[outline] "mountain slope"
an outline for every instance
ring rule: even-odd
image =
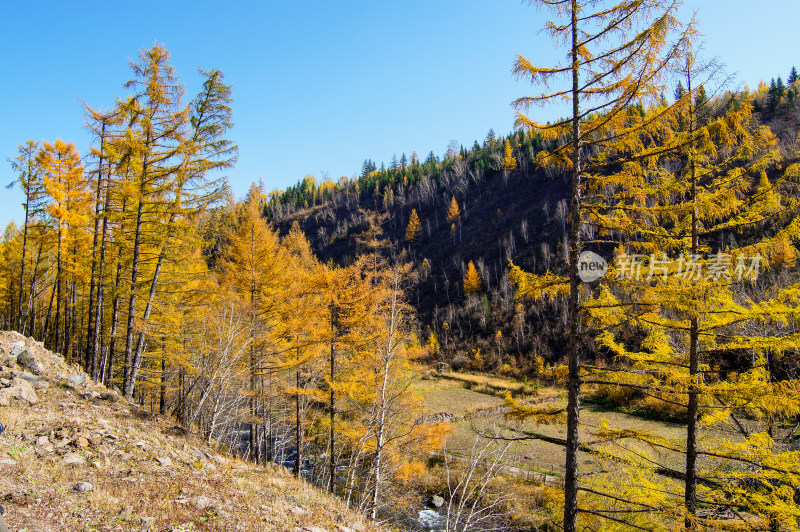
[[[542,274],[549,271],[563,274],[567,262],[568,190],[567,176],[554,169],[540,169],[535,156],[548,145],[538,136],[520,131],[496,139],[492,131],[484,142],[469,149],[450,150],[441,161],[431,153],[424,163],[412,157],[410,164],[377,169],[372,161],[366,161],[361,177],[351,180],[342,179],[336,186],[329,181],[316,185],[311,177],[281,193],[272,193],[264,206],[264,212],[285,234],[294,223],[298,223],[314,246],[315,253],[323,259],[346,265],[360,253],[358,234],[366,230],[370,217],[379,219],[391,254],[401,255],[414,262],[419,277],[411,299],[417,309],[423,341],[433,333],[438,341],[438,360],[457,368],[466,367],[481,371],[502,371],[518,376],[534,374],[538,365],[559,360],[570,332],[564,329],[566,307],[563,300],[524,306],[515,300],[508,278],[509,259],[528,272]],[[754,122],[770,126],[786,156],[783,166],[793,161],[800,118],[800,107],[794,97],[771,112],[765,108],[768,96],[766,88],[755,93],[730,93],[711,102],[717,111],[726,107],[729,98],[751,99],[757,109]],[[464,294],[463,279],[470,262],[474,263],[482,282],[480,290],[472,295]],[[421,226],[415,241],[406,241],[406,228],[414,210]],[[613,255],[614,243],[596,243],[591,249],[609,258]],[[456,220],[448,220],[449,205],[455,200],[462,212]],[[504,152],[513,156],[515,164],[506,168]]]
[[[93,382],[73,364],[42,348],[41,344],[14,332],[0,332],[0,419],[7,429],[0,436],[0,498],[6,511],[5,519],[10,529],[34,532],[123,530],[174,531],[320,531],[378,530],[366,525],[341,502],[306,483],[294,479],[280,466],[263,467],[222,454],[161,416],[156,416],[123,400],[119,394]]]
[[[509,260],[534,273],[561,269],[566,231],[567,182],[564,176],[536,169],[535,156],[542,143],[535,137],[518,132],[506,138],[492,139],[440,162],[428,162],[362,176],[357,183],[349,182],[333,192],[307,192],[314,199],[310,207],[299,207],[301,200],[285,193],[286,205],[271,199],[265,210],[284,233],[296,222],[304,230],[319,257],[345,265],[360,253],[357,235],[367,229],[370,216],[382,217],[381,226],[391,254],[402,255],[413,261],[420,276],[410,298],[418,312],[423,340],[434,332],[440,345],[439,360],[450,364],[460,359],[472,359],[479,348],[486,367],[473,369],[496,370],[512,358],[523,370],[537,354],[550,361],[559,358],[558,347],[564,341],[557,308],[545,309],[546,320],[539,310],[517,304],[507,277]],[[464,293],[463,277],[471,260],[481,277],[481,289],[471,297]],[[421,232],[414,242],[405,241],[405,233],[413,209],[421,221]],[[518,163],[516,167],[506,171],[500,163],[506,139]],[[459,205],[460,215],[454,222],[446,219],[453,199]]]

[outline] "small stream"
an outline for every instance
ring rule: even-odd
[[[446,524],[446,515],[444,515],[437,510],[433,509],[425,509],[418,512],[418,520],[422,528],[420,530],[427,532],[444,532]]]
[[[447,521],[446,506],[433,509],[426,498],[419,501],[418,509],[409,508],[406,512],[402,512],[389,519],[404,532],[445,532]],[[284,441],[280,438],[275,438],[270,442],[277,451],[273,456],[273,462],[283,466],[292,473],[295,467],[297,454],[292,442]],[[316,464],[316,457],[312,455],[306,455],[303,460],[303,465],[299,475],[307,480],[313,482],[313,469]],[[242,453],[246,452],[249,447],[249,430],[239,430],[239,446]],[[341,466],[336,470],[340,475],[347,471],[347,467]],[[413,516],[416,511],[416,518]]]

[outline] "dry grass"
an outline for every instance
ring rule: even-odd
[[[535,395],[538,389],[534,386],[509,379],[484,375],[479,375],[455,372],[441,372],[440,377],[457,381],[464,383],[477,391],[484,393],[497,393],[504,394],[508,392],[514,395]]]
[[[12,532],[25,529],[29,532],[92,531],[299,531],[308,526],[317,526],[329,531],[337,530],[336,525],[365,524],[364,530],[378,530],[347,509],[344,504],[305,482],[297,481],[278,465],[260,466],[218,453],[193,435],[173,436],[171,419],[159,416],[146,420],[137,415],[137,408],[100,385],[63,388],[54,372],[45,371],[44,376],[52,383],[46,390],[37,391],[39,403],[33,406],[14,405],[0,408],[0,418],[7,429],[0,438],[0,459],[10,459],[16,462],[0,463],[0,496],[7,511],[5,518]],[[86,458],[86,465],[74,467],[62,465],[65,453],[76,453]],[[15,337],[0,333],[0,346],[8,352]],[[93,488],[91,492],[79,493],[73,490],[77,482],[90,482]],[[106,399],[81,397],[92,392],[105,394]],[[54,368],[64,369],[63,360],[53,357]],[[0,368],[0,377],[7,377],[14,368]],[[53,449],[36,443],[44,435]],[[156,458],[170,458],[171,465],[161,466]]]
[[[514,382],[496,378],[456,373],[437,381],[431,380],[421,381],[415,384],[418,393],[424,396],[426,413],[449,413],[455,418],[447,444],[450,450],[456,452],[469,449],[475,438],[474,428],[488,427],[495,423],[507,424],[503,418],[503,398],[478,392],[474,385],[469,389],[464,388],[466,379],[476,382],[491,382],[496,385],[504,382],[508,385]],[[612,427],[654,432],[668,438],[680,439],[685,433],[685,425],[643,418],[591,404],[583,404],[581,411],[580,437],[583,442],[596,440],[593,433],[604,418]],[[514,443],[508,456],[515,467],[557,475],[562,474],[564,462],[564,446],[533,439]],[[546,403],[556,406],[566,404],[564,389],[548,386],[540,386],[535,394],[524,397],[523,402]],[[566,424],[539,425],[531,422],[519,424],[510,421],[510,426],[559,438],[566,438]],[[582,467],[591,469],[594,458],[581,453]],[[605,450],[616,452],[621,451],[610,444],[599,446]],[[666,457],[670,463],[678,466],[679,457]],[[720,435],[713,431],[708,437]],[[452,375],[462,377],[455,380]]]
[[[684,399],[679,395],[667,395],[664,401],[654,397],[642,394],[638,389],[628,387],[605,385],[595,385],[586,387],[585,396],[587,400],[624,412],[658,420],[678,422],[686,422],[686,408],[678,405]]]

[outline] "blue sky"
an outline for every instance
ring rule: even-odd
[[[288,187],[307,174],[335,178],[357,174],[364,159],[389,162],[394,154],[442,154],[451,138],[465,145],[484,138],[490,127],[503,134],[513,129],[512,99],[535,92],[523,82],[515,81],[509,72],[517,52],[542,65],[560,59],[548,37],[538,31],[546,18],[542,12],[517,0],[409,0],[402,2],[296,0],[292,2],[176,2],[143,0],[129,3],[89,2],[7,2],[3,7],[3,30],[0,34],[4,79],[0,86],[0,157],[0,185],[15,180],[6,159],[17,155],[17,146],[28,139],[52,141],[59,138],[76,143],[82,153],[88,150],[89,135],[85,132],[82,100],[96,108],[111,108],[116,97],[125,95],[124,82],[130,78],[129,60],[157,41],[170,49],[173,64],[191,97],[200,89],[197,68],[222,70],[233,89],[235,127],[230,136],[240,147],[239,164],[227,173],[235,194],[241,198],[252,181],[262,179],[267,189]],[[759,80],[787,74],[792,65],[800,66],[800,53],[793,44],[800,7],[795,0],[772,0],[765,2],[687,0],[687,10],[697,9],[708,55],[719,56],[740,85],[756,86]],[[22,218],[20,191],[0,188],[0,226]],[[541,111],[539,117],[554,118],[554,112]]]

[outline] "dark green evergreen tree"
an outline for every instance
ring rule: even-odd
[[[677,87],[676,88],[674,95],[676,101],[681,99],[686,93],[686,90],[682,82],[679,82]]]
[[[783,89],[779,89],[779,87],[774,78],[772,78],[770,84],[768,91],[767,107],[769,114],[773,114],[777,111],[780,101],[782,94],[782,90],[786,90],[784,86]],[[781,86],[784,84],[782,82],[779,76],[778,80]]]
[[[799,78],[798,73],[795,67],[793,66],[787,79],[787,83],[790,85],[794,84]]]
[[[710,118],[711,112],[709,104],[709,100],[706,92],[704,86],[701,85],[695,99],[695,109],[696,119],[698,123],[698,126],[703,126],[707,124]]]
[[[362,177],[366,177],[370,174],[377,169],[376,163],[372,160],[368,158],[364,162],[362,166]]]

